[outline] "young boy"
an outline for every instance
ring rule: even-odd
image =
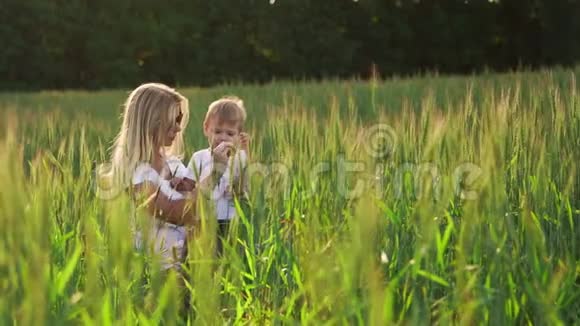
[[[210,104],[203,125],[203,131],[209,142],[209,148],[198,151],[193,154],[188,165],[196,180],[202,180],[211,173],[214,162],[211,153],[213,149],[220,145],[227,146],[231,148],[229,161],[222,176],[217,183],[212,195],[215,205],[218,227],[217,253],[221,255],[223,248],[223,239],[227,236],[230,222],[236,215],[234,198],[242,199],[245,195],[247,190],[247,183],[246,170],[248,158],[248,150],[249,136],[242,131],[246,118],[246,112],[242,100],[236,97],[223,97]]]

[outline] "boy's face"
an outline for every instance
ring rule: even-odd
[[[204,133],[207,138],[212,149],[218,145],[223,142],[231,142],[237,145],[239,136],[240,128],[239,123],[223,122],[219,121],[215,118],[209,120],[204,126]]]

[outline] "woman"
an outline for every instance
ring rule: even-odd
[[[212,153],[216,161],[220,162],[208,177],[191,187],[177,191],[171,181],[178,170],[187,171],[186,167],[180,162],[176,165],[175,158],[180,156],[183,148],[183,131],[187,125],[188,115],[188,100],[173,89],[165,85],[156,83],[148,83],[137,87],[128,97],[125,104],[121,129],[116,139],[112,150],[110,178],[116,185],[129,189],[136,207],[144,209],[146,218],[137,222],[134,234],[137,247],[141,247],[144,243],[153,246],[154,251],[159,258],[163,269],[179,268],[185,257],[188,228],[193,228],[197,223],[198,219],[195,211],[198,192],[213,189],[217,180],[222,177],[223,171],[219,169],[227,164],[227,152],[234,146],[229,142],[215,148]]]

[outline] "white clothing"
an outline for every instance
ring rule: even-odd
[[[185,227],[169,223],[156,218],[152,220],[148,236],[144,239],[142,230],[139,230],[135,227],[134,235],[135,245],[138,249],[142,248],[144,240],[148,245],[153,245],[153,249],[155,253],[161,261],[162,268],[165,270],[174,267],[179,269],[182,262],[184,261],[186,252],[186,231]],[[132,178],[132,185],[134,186],[147,182],[159,188],[157,189],[171,200],[177,200],[185,198],[182,194],[172,188],[169,181],[160,176],[156,170],[152,168],[150,164],[144,163],[137,166]],[[171,158],[167,160],[171,174],[177,176],[178,173],[187,173],[187,168],[177,159]]]
[[[234,156],[230,157],[226,169],[219,182],[215,187],[212,196],[216,206],[217,220],[230,220],[236,216],[236,210],[231,186],[243,181],[242,189],[247,189],[247,181],[243,176],[243,172],[247,166],[247,153],[243,150],[239,150]],[[195,181],[202,180],[209,176],[213,167],[213,160],[210,149],[206,149],[195,152],[192,156],[187,168],[193,176]]]

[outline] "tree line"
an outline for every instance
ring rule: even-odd
[[[580,58],[580,0],[261,0],[25,0],[0,0],[0,89],[40,89],[133,87],[136,83],[155,80],[174,85],[192,85],[207,86],[224,82],[265,82],[274,79],[303,79],[367,77],[375,70],[383,76],[414,74],[427,71],[446,73],[473,73],[485,69],[501,71],[517,68],[576,64]]]

